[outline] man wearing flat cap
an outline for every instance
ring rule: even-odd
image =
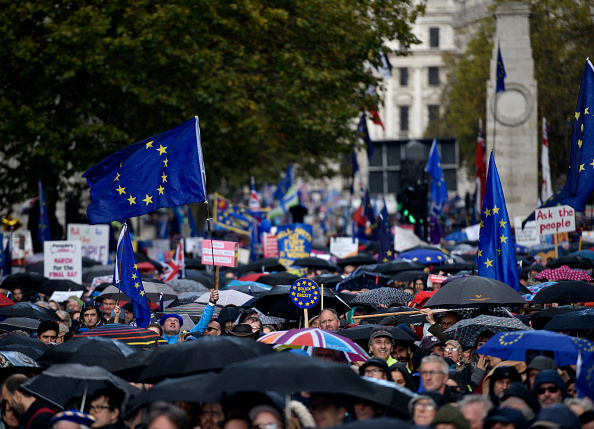
[[[89,429],[96,420],[93,416],[74,409],[70,409],[57,414],[51,419],[52,429]]]
[[[173,314],[166,314],[160,318],[160,322],[164,333],[163,337],[169,344],[173,344],[177,343],[179,334],[183,323],[181,316],[171,313]],[[210,298],[208,304],[205,308],[203,313],[198,323],[189,331],[190,333],[197,332],[204,333],[209,324],[214,311],[215,305],[219,298],[219,290],[213,289],[210,293]]]

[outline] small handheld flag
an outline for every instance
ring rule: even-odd
[[[496,91],[497,93],[503,91],[505,91],[505,83],[504,81],[506,77],[506,73],[502,58],[501,53],[500,47],[498,47],[498,55],[496,73],[496,79],[497,77],[496,86]]]
[[[46,201],[42,183],[40,179],[38,182],[39,192],[39,213],[38,236],[38,241],[41,243],[51,240],[51,236],[49,226],[49,219],[46,207]]]
[[[425,171],[431,174],[432,178],[431,193],[433,204],[433,212],[437,214],[441,213],[444,205],[448,198],[447,188],[441,164],[439,152],[437,146],[437,142],[435,138],[431,147],[428,161],[426,166]]]
[[[160,281],[168,282],[174,279],[180,278],[184,278],[184,268],[185,266],[184,261],[183,240],[182,238],[179,242],[175,252],[173,256],[170,260],[166,268],[160,277]]]

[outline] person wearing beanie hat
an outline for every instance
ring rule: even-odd
[[[53,425],[51,429],[88,429],[96,422],[96,418],[90,414],[84,413],[75,409],[68,409],[57,414],[49,421]]]
[[[253,427],[257,428],[264,427],[284,427],[284,420],[281,414],[277,409],[272,406],[268,405],[258,405],[251,409],[248,414],[250,420]]]
[[[528,427],[528,423],[521,412],[512,408],[493,408],[488,414],[483,423],[483,429],[490,429],[498,423],[502,423],[508,429],[525,429]]]
[[[385,360],[380,358],[371,358],[363,363],[359,368],[359,375],[390,381],[393,381],[389,367]]]
[[[444,349],[445,343],[441,341],[438,337],[431,335],[426,335],[421,341],[419,345],[420,349],[429,349],[443,359],[444,355]]]
[[[160,323],[163,328],[164,333],[163,337],[169,344],[173,344],[177,343],[183,322],[181,316],[171,313],[173,314],[166,314],[160,319]],[[189,333],[199,332],[203,334],[209,324],[214,311],[215,305],[219,298],[219,291],[215,289],[211,290],[208,304],[205,308],[199,321],[192,329],[188,331]]]
[[[437,429],[450,429],[452,424],[456,429],[470,429],[470,425],[461,412],[458,408],[450,404],[446,404],[439,409],[436,414],[431,424],[432,428]]]
[[[527,377],[526,382],[529,389],[533,389],[535,376],[542,371],[547,370],[557,369],[557,366],[555,362],[552,358],[545,356],[535,356],[530,362],[527,366]]]
[[[532,419],[540,410],[540,406],[535,396],[528,390],[527,386],[520,382],[515,382],[506,390],[501,398],[501,401],[504,402],[511,398],[517,399],[522,401],[525,406],[529,407],[533,414]],[[523,414],[526,416],[526,413]]]
[[[239,310],[233,306],[228,307],[224,307],[220,312],[217,318],[217,321],[221,327],[221,335],[231,335],[227,334],[232,330],[236,320],[239,318],[240,314]]]
[[[536,417],[536,421],[531,425],[531,429],[548,428],[573,429],[581,429],[582,427],[580,420],[568,407],[563,404],[555,404],[545,408],[543,408]]]
[[[520,382],[521,378],[516,368],[509,366],[499,366],[494,369],[490,380],[488,392],[486,393],[490,398],[495,406],[499,405],[500,400],[503,396],[506,390],[515,382]]]
[[[566,395],[565,384],[562,378],[556,370],[544,370],[537,375],[534,381],[534,386],[532,390],[536,396],[541,408],[547,408],[553,405],[561,403]]]

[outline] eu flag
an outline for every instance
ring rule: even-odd
[[[126,224],[124,224],[118,241],[114,274],[113,283],[116,287],[119,286],[121,292],[129,297],[132,301],[133,313],[138,327],[146,327],[150,322],[151,313],[149,307],[138,268],[128,229]]]
[[[488,170],[485,195],[483,204],[480,224],[479,247],[477,256],[478,262],[478,272],[479,276],[491,278],[504,282],[516,290],[520,290],[519,276],[517,266],[513,233],[510,225],[503,192],[493,154],[491,152]]]
[[[279,182],[275,191],[273,197],[278,200],[282,200],[290,188],[293,186],[294,182],[293,166],[290,164],[283,179]]]
[[[391,243],[389,232],[386,228],[386,223],[387,219],[380,215],[381,219],[379,225],[379,240],[378,263],[384,263],[390,260],[394,259],[393,247]]]
[[[197,116],[174,129],[129,146],[110,156],[83,174],[89,184],[91,201],[87,210],[89,224],[106,223],[116,220],[123,221],[131,217],[139,216],[164,207],[172,207],[206,200],[205,186],[206,180],[200,137],[200,131]]]
[[[496,79],[497,77],[496,86],[496,93],[503,91],[505,91],[505,84],[504,80],[506,77],[506,73],[501,54],[500,47],[498,47],[498,53],[496,73]]]
[[[41,243],[51,240],[51,236],[49,226],[49,219],[46,207],[46,201],[42,184],[41,180],[38,181],[39,193],[39,206],[38,241]]]
[[[370,138],[366,120],[366,117],[364,113],[362,113],[358,126],[357,130],[359,133],[359,137],[365,142],[368,156],[368,160],[372,158],[374,152],[374,148]]]
[[[363,214],[367,221],[365,231],[366,235],[370,236],[371,240],[376,241],[379,237],[379,223],[376,216],[370,200],[369,190],[366,190],[365,193],[363,210]]]
[[[2,270],[3,276],[6,276],[12,274],[12,259],[11,254],[12,250],[11,245],[12,234],[9,234],[7,242],[3,253],[2,264]]]
[[[250,209],[233,203],[216,193],[215,194],[214,221],[217,226],[223,229],[230,230],[242,234],[250,234],[250,231],[254,223],[254,218]]]
[[[437,214],[441,213],[444,205],[448,198],[447,188],[441,164],[441,161],[435,138],[431,147],[428,161],[426,166],[425,171],[431,174],[432,177],[431,194],[433,202],[433,211]]]

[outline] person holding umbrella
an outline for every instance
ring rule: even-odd
[[[4,400],[20,417],[21,427],[31,429],[46,429],[51,426],[50,422],[52,418],[56,413],[56,408],[51,404],[26,393],[20,390],[21,386],[28,380],[28,377],[22,374],[14,374],[7,378],[2,385],[2,396]]]

